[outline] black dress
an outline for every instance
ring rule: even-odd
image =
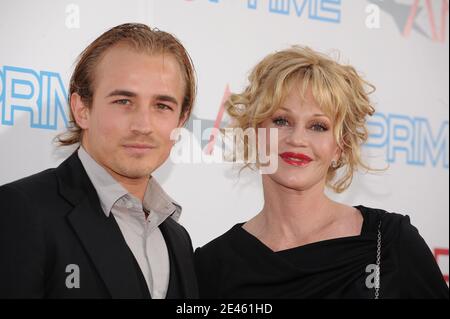
[[[381,220],[381,279],[379,293],[379,298],[449,298],[449,290],[431,251],[415,227],[410,224],[410,217],[361,206],[355,206],[361,212],[364,219],[361,234],[357,236],[326,240],[278,252],[274,252],[241,227],[242,223],[236,225],[226,233],[196,251],[196,266],[201,298],[374,298],[375,292],[370,276],[375,272],[366,266],[376,264],[378,227]]]

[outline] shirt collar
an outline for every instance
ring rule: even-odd
[[[155,212],[160,216],[164,217],[171,216],[174,220],[178,221],[182,210],[181,206],[170,197],[166,193],[155,179],[154,177],[150,177],[146,191],[144,196],[143,207],[149,211]]]
[[[109,217],[111,210],[118,200],[127,195],[133,196],[119,183],[100,165],[92,158],[82,146],[79,147],[78,154],[80,160],[98,195],[103,212]],[[182,209],[180,205],[172,199],[166,193],[155,179],[154,177],[150,177],[148,183],[146,191],[144,195],[143,207],[147,210],[155,213],[164,218],[170,216],[177,222],[181,214]]]

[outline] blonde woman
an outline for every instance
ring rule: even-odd
[[[201,297],[206,298],[444,298],[449,298],[448,288],[430,250],[407,216],[363,206],[350,206],[331,200],[324,192],[326,186],[339,193],[349,188],[355,170],[359,168],[370,169],[361,159],[360,147],[368,138],[366,118],[375,112],[368,96],[374,87],[361,78],[353,67],[341,64],[308,48],[293,47],[270,55],[260,62],[251,73],[248,87],[240,94],[233,94],[227,103],[227,110],[234,122],[234,127],[243,129],[276,128],[278,132],[278,167],[274,173],[263,175],[264,207],[255,217],[244,223],[236,225],[223,235],[196,251],[196,263]]]

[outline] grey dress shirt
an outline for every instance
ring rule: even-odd
[[[170,273],[170,266],[168,250],[163,236],[158,226],[167,218],[171,217],[177,221],[181,213],[181,207],[168,196],[153,177],[149,177],[143,203],[139,199],[132,195],[119,183],[100,165],[90,156],[84,148],[80,147],[78,151],[78,155],[98,195],[102,209],[108,218],[111,212],[118,224],[124,238],[139,266],[146,281],[150,293],[153,299],[161,299],[165,298],[168,288]],[[146,219],[145,212],[149,214]]]

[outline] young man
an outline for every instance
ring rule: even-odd
[[[174,142],[169,138],[172,130],[183,125],[190,115],[196,92],[194,70],[188,54],[180,42],[170,34],[139,24],[123,24],[111,29],[99,37],[82,52],[71,79],[69,99],[72,125],[68,132],[58,138],[61,145],[80,144],[79,148],[59,166],[0,187],[0,298],[197,298],[197,287],[193,262],[193,250],[189,235],[177,221],[182,209],[162,189],[151,175],[168,157]]]

